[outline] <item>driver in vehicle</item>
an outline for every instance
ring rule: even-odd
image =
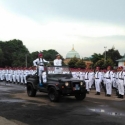
[[[62,68],[58,67],[61,66],[62,66],[62,60],[60,54],[57,54],[56,57],[57,58],[53,61],[54,65],[55,67],[56,65],[54,73],[57,74],[63,73],[62,72]]]
[[[42,74],[44,71],[44,62],[50,63],[48,62],[50,61],[45,61],[47,60],[43,59],[43,55],[44,54],[40,53],[38,54],[38,58],[33,61],[33,65],[37,67],[37,71],[39,78],[39,85],[42,86],[43,86],[43,82],[42,84],[43,80],[43,77],[42,79],[43,74]]]

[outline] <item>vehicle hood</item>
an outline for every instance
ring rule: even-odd
[[[59,81],[66,82],[70,81],[77,82],[83,81],[84,80],[80,80],[72,77],[71,78],[67,77],[64,77],[60,78],[50,78],[47,80],[55,81]]]

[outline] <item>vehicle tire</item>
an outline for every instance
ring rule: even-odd
[[[52,87],[50,88],[49,89],[48,95],[50,100],[50,101],[54,102],[58,102],[60,97],[60,95],[58,91],[53,87]]]
[[[81,100],[85,99],[86,95],[86,93],[77,93],[76,95],[75,93],[75,97],[77,100]]]
[[[27,93],[29,97],[35,97],[36,95],[36,89],[34,89],[32,84],[28,84],[27,87]]]

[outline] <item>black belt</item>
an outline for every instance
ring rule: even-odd
[[[109,79],[111,78],[107,78],[105,79]]]
[[[86,79],[84,80],[88,80],[90,79]]]
[[[96,78],[94,79],[98,79],[100,78]]]
[[[119,78],[121,80],[125,80],[123,78]]]
[[[38,65],[41,66],[45,66],[43,65]]]

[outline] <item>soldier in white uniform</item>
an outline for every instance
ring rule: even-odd
[[[85,73],[85,77],[86,89],[88,95],[90,90],[89,87],[90,81],[89,83],[90,78],[89,80],[90,76],[88,75],[90,75],[89,70],[87,67]]]
[[[16,69],[14,67],[13,70],[12,78],[14,85],[16,82]]]
[[[60,68],[57,66],[62,66],[62,60],[60,54],[58,54],[57,53],[56,58],[53,62],[55,64],[53,65],[58,67],[56,67],[55,68],[55,74],[61,73],[62,72],[61,68]]]
[[[95,82],[96,94],[94,95],[100,95],[100,91],[101,91],[100,87],[102,80],[102,73],[100,71],[100,67],[96,67],[95,78]]]
[[[113,77],[113,72],[111,70],[111,66],[108,66],[107,69],[107,71],[105,75],[106,89],[106,94],[109,98],[110,97],[112,93],[112,89]]]
[[[33,61],[33,65],[37,67],[37,70],[39,78],[39,85],[42,86],[43,86],[42,81],[42,73],[44,70],[44,62],[50,63],[48,62],[50,61],[45,61],[47,60],[43,59],[43,55],[44,54],[40,53],[38,54],[38,58]]]
[[[62,60],[60,54],[58,54],[57,53],[56,58],[54,61],[54,66],[62,66]]]
[[[120,97],[119,96],[119,79],[120,67],[117,68],[116,77],[116,96]]]
[[[6,69],[2,68],[1,75],[1,81],[5,80],[5,70]]]
[[[5,67],[5,80],[7,83],[9,79],[8,78],[8,69],[9,68]]]
[[[91,88],[94,83],[94,70],[92,69],[90,69],[89,74],[89,88],[91,91]]]
[[[124,94],[124,90],[125,82],[125,72],[123,71],[123,67],[122,66],[118,69],[120,69],[119,75],[118,78],[119,76],[118,80],[119,84],[118,82],[118,88],[119,94],[118,98],[123,98]]]

